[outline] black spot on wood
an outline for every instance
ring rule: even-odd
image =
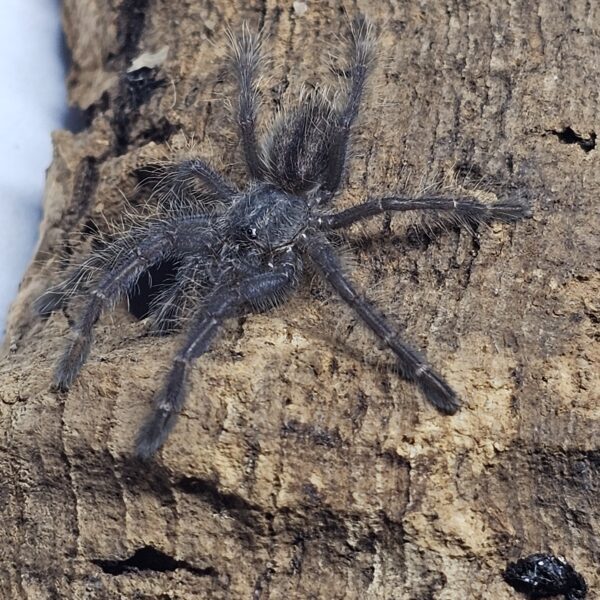
[[[587,153],[596,148],[596,141],[597,135],[594,131],[590,132],[589,137],[586,138],[576,133],[572,128],[568,126],[561,130],[547,130],[547,132],[556,136],[562,144],[577,144]]]
[[[458,162],[454,167],[454,171],[456,175],[460,178],[464,178],[468,180],[475,180],[480,181],[484,179],[484,175],[479,165],[468,162]]]
[[[72,203],[77,218],[80,218],[87,213],[89,207],[98,183],[98,172],[97,159],[92,156],[85,156],[79,163],[76,170],[73,187]]]
[[[95,245],[93,246],[95,249],[100,248],[104,246],[99,239],[100,233],[99,229],[96,223],[92,218],[88,218],[83,224],[81,228],[81,233],[82,237],[87,237],[91,236],[94,240]]]
[[[171,572],[182,569],[199,576],[213,576],[218,575],[213,567],[202,568],[196,567],[186,561],[178,560],[151,546],[145,546],[135,551],[133,555],[128,558],[123,560],[97,559],[90,561],[101,568],[104,573],[115,576],[138,571]]]
[[[258,508],[253,506],[240,496],[233,494],[221,492],[215,483],[205,479],[190,477],[184,477],[177,482],[176,487],[185,493],[192,494],[199,496],[219,512],[223,510],[232,511],[254,511]]]
[[[84,121],[84,126],[89,127],[97,116],[107,111],[111,104],[110,99],[110,95],[108,91],[105,91],[96,102],[92,103],[83,113],[82,117]]]
[[[522,593],[533,599],[543,598],[560,594],[564,594],[566,600],[583,600],[587,594],[587,586],[584,579],[563,557],[539,553],[520,559],[513,563],[509,563],[506,569],[502,574],[505,581],[517,591]]]
[[[124,0],[121,5],[119,12],[117,37],[117,41],[119,49],[118,55],[124,56],[128,63],[137,54],[139,44],[145,25],[145,19],[149,4],[149,0]]]
[[[164,78],[157,79],[158,70],[154,68],[142,67],[143,68],[128,72],[123,77],[124,91],[127,96],[127,103],[130,110],[135,110],[148,101],[156,89],[164,85],[166,81]]]
[[[115,152],[119,155],[126,152],[131,141],[131,128],[139,116],[139,108],[150,99],[155,90],[164,85],[166,80],[157,78],[158,70],[145,67],[122,74],[119,80],[118,91],[113,103],[113,115],[112,124],[115,135]],[[165,141],[177,128],[163,118],[157,125],[153,125],[140,136],[141,141]]]
[[[292,435],[311,442],[317,445],[332,448],[338,447],[342,445],[342,441],[338,431],[333,429],[333,431],[303,423],[293,419],[285,422],[282,426],[281,431],[282,436],[285,437]]]
[[[159,144],[167,141],[176,133],[181,129],[180,124],[173,124],[165,118],[161,118],[158,122],[145,130],[138,136],[136,138],[136,142],[143,144],[151,141]]]
[[[132,174],[135,178],[137,182],[137,187],[145,190],[152,191],[159,180],[163,178],[167,170],[163,164],[156,162],[158,163],[147,163],[133,170]]]

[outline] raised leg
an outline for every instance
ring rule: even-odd
[[[358,114],[361,100],[369,71],[374,59],[374,37],[372,27],[364,18],[359,18],[354,22],[351,33],[351,62],[348,72],[350,83],[349,90],[345,105],[341,108],[331,138],[331,147],[321,187],[325,200],[336,192],[340,185],[346,161],[351,127]]]
[[[197,316],[185,343],[175,357],[173,366],[167,376],[165,384],[154,400],[154,410],[140,431],[136,444],[136,451],[139,456],[145,458],[149,457],[161,447],[174,425],[185,400],[187,380],[193,361],[206,352],[225,318],[235,315],[246,305],[253,305],[277,296],[296,281],[299,262],[296,255],[290,251],[273,270],[248,277],[231,286],[220,286],[214,290]]]
[[[459,406],[457,395],[443,379],[431,367],[420,354],[405,344],[387,322],[383,315],[360,296],[343,272],[341,265],[331,245],[325,238],[316,236],[307,240],[305,249],[315,264],[327,280],[347,304],[354,309],[368,327],[395,353],[402,375],[407,379],[415,382],[421,389],[426,397],[436,408],[445,413],[452,414],[458,410]]]
[[[238,36],[231,35],[232,62],[239,88],[239,101],[236,113],[236,118],[240,133],[242,146],[249,173],[254,179],[259,179],[264,172],[264,168],[261,160],[256,133],[256,124],[259,102],[258,89],[256,82],[261,61],[260,42],[259,35],[251,33],[245,25],[241,32]]]
[[[490,204],[484,204],[471,197],[450,198],[446,197],[427,197],[419,198],[397,197],[388,197],[371,200],[338,213],[315,218],[315,225],[320,228],[327,229],[338,229],[347,227],[359,221],[390,211],[397,212],[415,210],[427,211],[453,218],[460,223],[464,222],[469,223],[487,222],[492,220],[507,221],[514,221],[530,215],[530,210],[524,202],[516,201],[507,201]]]

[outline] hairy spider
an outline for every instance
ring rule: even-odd
[[[259,142],[256,128],[259,100],[257,78],[261,65],[260,38],[244,28],[239,36],[232,36],[232,64],[239,89],[236,119],[250,182],[242,191],[199,158],[173,164],[161,172],[157,190],[170,206],[161,219],[147,219],[92,255],[61,284],[42,299],[39,307],[44,313],[60,307],[74,291],[86,291],[86,301],[73,327],[74,335],[56,368],[55,379],[59,389],[68,389],[85,362],[92,342],[92,331],[101,314],[134,286],[142,274],[167,259],[178,265],[174,280],[153,305],[150,317],[158,329],[181,323],[183,312],[193,315],[186,323],[188,330],[163,385],[154,398],[154,409],[137,437],[136,454],[148,458],[164,443],[184,403],[188,376],[195,360],[207,352],[225,319],[276,306],[298,282],[305,263],[321,275],[372,331],[395,354],[401,375],[417,384],[428,400],[441,412],[452,415],[459,407],[456,393],[417,351],[408,346],[378,310],[358,291],[343,268],[333,243],[334,233],[360,221],[390,211],[426,211],[459,223],[478,223],[496,219],[510,222],[526,215],[527,207],[519,200],[484,204],[472,197],[387,197],[372,199],[338,213],[327,209],[340,187],[346,166],[351,134],[374,57],[373,27],[362,17],[353,22],[348,40],[348,63],[342,71],[345,93],[332,98],[317,89],[305,94],[298,105],[281,112],[273,122],[269,135]]]

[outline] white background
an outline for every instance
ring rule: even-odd
[[[0,17],[0,266],[0,340],[3,336],[8,308],[16,293],[19,282],[31,257],[37,238],[38,228],[42,213],[42,202],[45,174],[52,157],[50,134],[52,130],[65,126],[68,114],[64,78],[65,74],[60,17],[60,0],[1,0]]]

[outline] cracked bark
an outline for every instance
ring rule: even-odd
[[[90,234],[123,213],[123,195],[135,200],[133,171],[193,137],[201,153],[243,185],[243,169],[226,103],[234,88],[225,71],[225,22],[265,25],[275,67],[263,89],[267,112],[297,92],[299,83],[326,76],[321,57],[347,25],[339,4],[309,3],[305,13],[269,0],[241,8],[232,2],[64,2],[66,35],[74,60],[69,80],[71,100],[86,111],[89,124],[81,133],[55,132],[55,157],[48,174],[44,218],[38,250],[11,311],[0,375],[1,478],[0,591],[3,598],[380,598],[433,599],[517,597],[499,576],[508,559],[547,549],[566,556],[589,582],[592,598],[599,585],[598,347],[599,293],[597,191],[600,187],[599,151],[589,144],[598,129],[600,7],[577,0],[564,9],[550,1],[508,3],[485,0],[467,9],[464,4],[385,2],[365,9],[380,31],[380,59],[358,128],[349,180],[337,206],[398,189],[405,174],[432,179],[435,172],[472,173],[496,184],[494,190],[523,189],[533,199],[534,219],[514,226],[491,226],[477,239],[453,230],[429,240],[408,233],[401,218],[375,220],[367,229],[372,241],[353,244],[358,278],[406,329],[406,337],[424,350],[466,402],[457,416],[443,417],[424,404],[415,387],[396,378],[390,358],[326,291],[304,287],[284,308],[234,323],[196,368],[187,408],[157,461],[145,466],[131,460],[131,441],[178,341],[175,337],[153,339],[123,305],[102,319],[88,364],[68,395],[50,391],[51,370],[67,336],[69,309],[44,321],[31,314],[31,303],[67,263],[90,247]],[[132,63],[146,71],[123,75]]]

